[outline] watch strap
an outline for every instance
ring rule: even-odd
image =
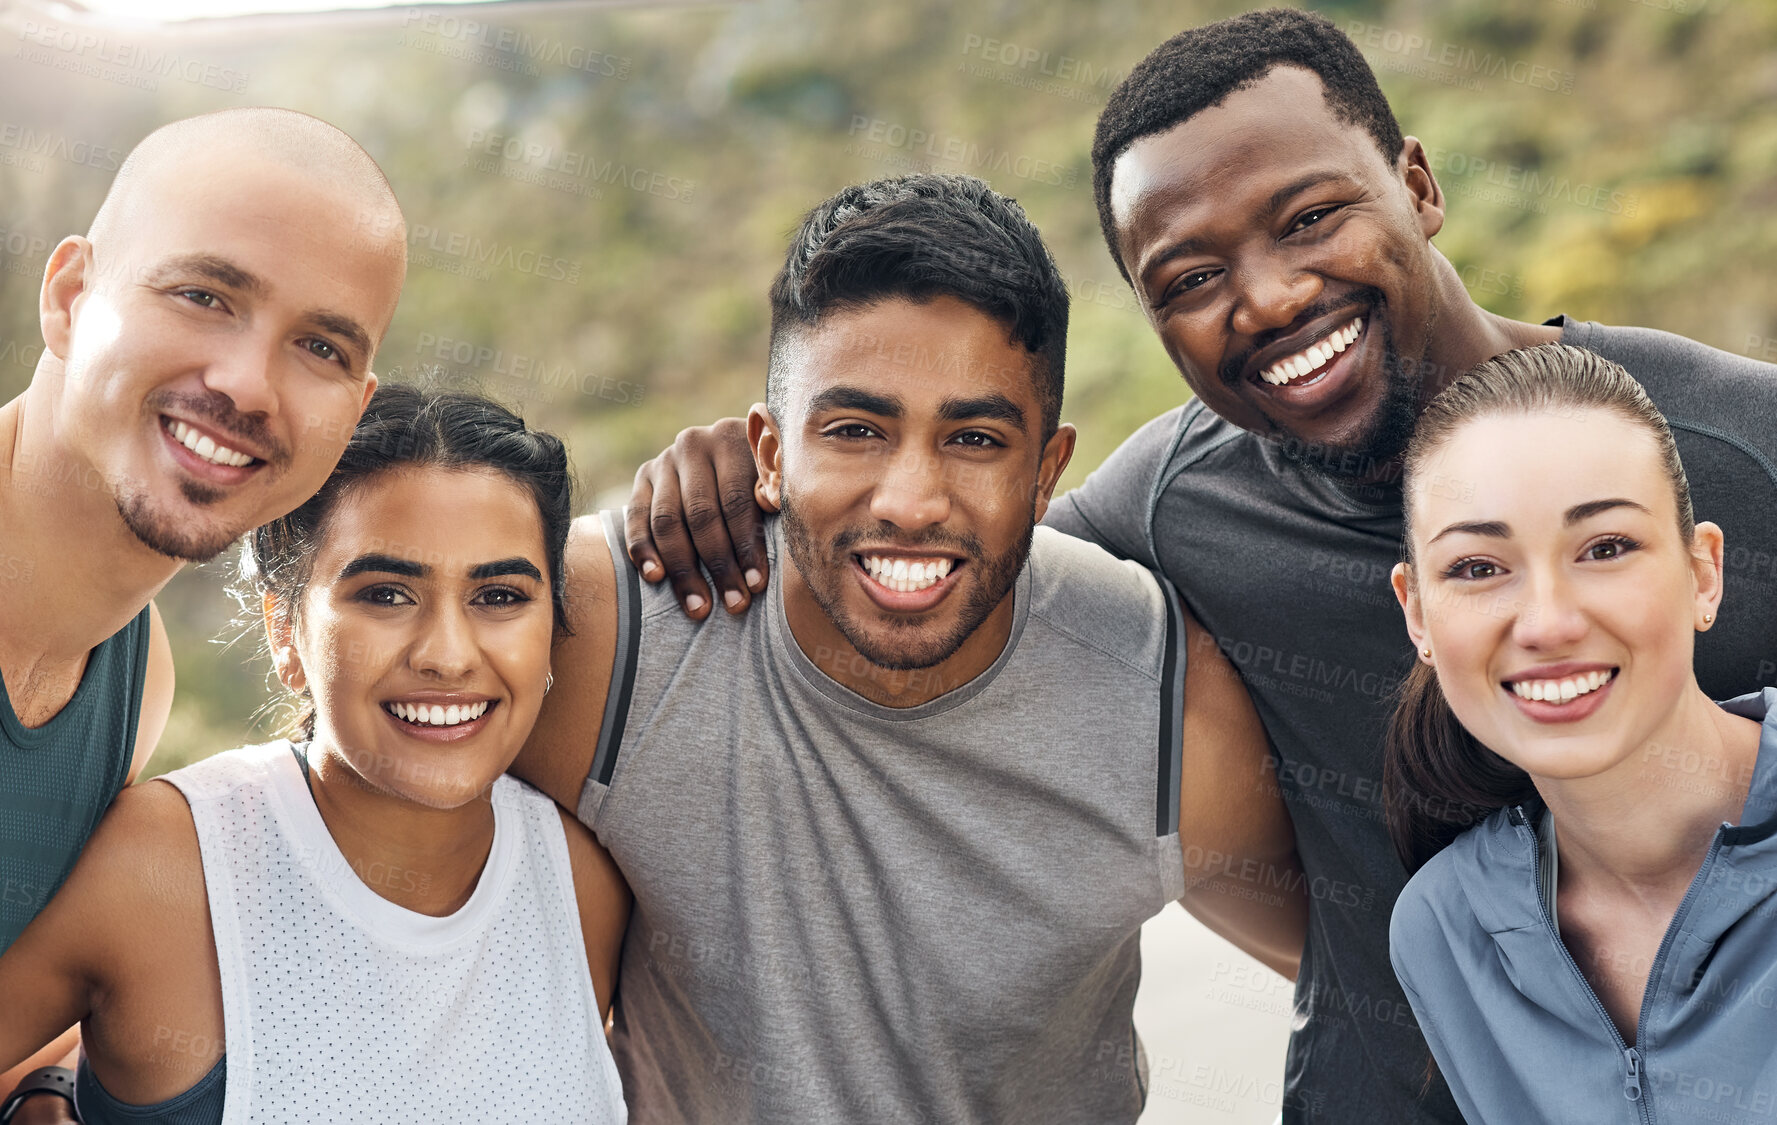
[[[42,1093],[63,1097],[72,1105],[75,1101],[75,1073],[68,1068],[57,1066],[47,1066],[32,1072],[25,1077],[0,1104],[0,1125],[11,1121],[18,1108],[28,1097]]]

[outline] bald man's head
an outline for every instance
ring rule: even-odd
[[[188,175],[195,160],[220,158],[260,161],[281,167],[313,184],[326,186],[359,201],[365,218],[379,220],[384,228],[404,234],[404,220],[390,184],[375,160],[343,130],[308,114],[275,107],[248,107],[228,109],[170,123],[147,135],[125,159],[87,234],[96,245],[122,228],[137,215],[143,193],[160,183],[164,177]],[[372,229],[361,222],[357,229]]]
[[[405,274],[406,234],[398,203],[376,162],[345,133],[313,117],[279,108],[232,109],[169,124],[143,139],[122,166],[87,236],[65,238],[51,257],[42,292],[41,314],[46,350],[32,383],[67,457],[85,461],[106,480],[125,523],[141,542],[166,556],[208,558],[251,527],[283,515],[313,494],[329,474],[375,386],[372,359],[391,322]]]

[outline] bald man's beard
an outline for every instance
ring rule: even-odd
[[[148,548],[162,555],[185,562],[206,562],[224,552],[240,535],[236,532],[228,532],[192,525],[157,507],[143,491],[134,490],[115,495],[118,512],[130,532]],[[222,500],[226,492],[192,481],[184,481],[178,486],[186,501],[194,507],[205,508]]]
[[[184,504],[157,502],[146,486],[128,478],[112,483],[112,493],[123,522],[141,543],[158,553],[181,561],[204,562],[222,553],[250,528],[216,528],[206,514],[229,495],[229,490],[178,473],[176,480]],[[143,411],[159,429],[161,416],[197,418],[214,427],[220,433],[262,453],[269,467],[286,465],[291,455],[260,415],[237,412],[229,397],[214,391],[175,391],[162,387],[145,396]]]

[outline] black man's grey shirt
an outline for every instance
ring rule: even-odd
[[[1401,495],[1398,487],[1343,487],[1283,459],[1277,446],[1240,429],[1193,401],[1146,424],[1077,489],[1054,504],[1044,522],[1161,571],[1240,671],[1276,748],[1274,760],[1313,895],[1308,943],[1296,991],[1296,1023],[1286,1065],[1285,1121],[1372,1124],[1462,1120],[1441,1080],[1426,1086],[1428,1051],[1388,961],[1388,917],[1405,878],[1386,833],[1380,800],[1381,740],[1394,689],[1414,657],[1388,577],[1401,552]],[[1732,698],[1777,681],[1777,368],[1656,330],[1611,327],[1559,318],[1563,342],[1591,350],[1627,368],[1669,418],[1690,481],[1696,516],[1720,524],[1726,537],[1726,586],[1718,623],[1697,641],[1696,668],[1702,689],[1713,698]]]

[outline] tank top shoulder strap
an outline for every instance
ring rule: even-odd
[[[1188,650],[1182,600],[1173,585],[1157,573],[1155,577],[1165,602],[1166,613],[1157,754],[1156,835],[1165,837],[1179,832],[1184,687]]]
[[[610,785],[625,730],[637,672],[641,629],[641,594],[639,576],[625,548],[621,511],[606,509],[599,514],[614,563],[618,614],[618,631],[611,680],[597,743],[586,784]]]

